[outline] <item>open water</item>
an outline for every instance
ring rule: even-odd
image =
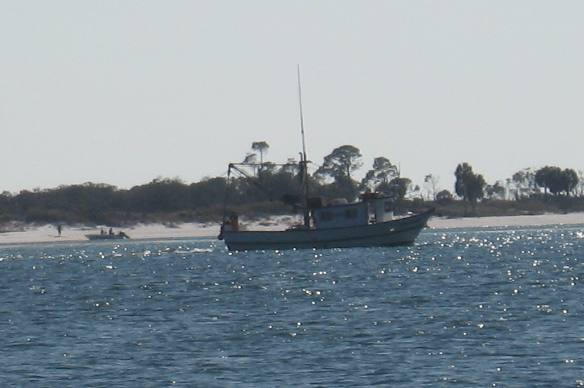
[[[221,242],[204,240],[42,245],[0,248],[0,381],[2,386],[80,387],[247,386],[470,386],[491,387],[584,386],[584,227],[559,227],[493,230],[424,231],[414,247],[304,251],[228,253]]]

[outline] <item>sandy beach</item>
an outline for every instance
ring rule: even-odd
[[[532,215],[508,216],[488,217],[448,218],[432,217],[429,222],[429,227],[437,229],[468,228],[506,227],[523,227],[553,225],[577,225],[584,224],[584,213],[570,213],[568,214],[554,214]]]
[[[556,214],[513,216],[465,218],[456,218],[452,219],[436,217],[430,218],[429,227],[433,229],[443,229],[505,227],[526,227],[552,225],[584,225],[584,213],[571,213],[569,214]],[[56,225],[30,225],[13,223],[8,225],[3,225],[0,234],[0,245],[10,245],[36,243],[80,242],[89,241],[85,235],[99,233],[101,229],[108,230],[107,226],[102,226],[64,225],[59,237]],[[114,228],[114,232],[122,231],[129,235],[132,240],[182,238],[186,239],[205,237],[214,238],[219,233],[219,224],[187,223],[170,225],[160,224],[140,224],[123,228]],[[256,221],[250,221],[242,220],[243,227],[248,229],[271,230],[283,229],[300,220],[289,216],[282,216]]]

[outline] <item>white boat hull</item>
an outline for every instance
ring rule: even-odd
[[[412,245],[419,233],[425,226],[433,211],[431,210],[423,213],[395,220],[380,223],[357,226],[322,229],[303,229],[280,231],[224,231],[222,236],[229,250],[235,251],[254,250],[302,249],[321,248],[339,248]]]

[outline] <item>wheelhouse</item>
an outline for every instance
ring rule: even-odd
[[[361,225],[366,225],[368,222],[368,208],[366,203],[358,203],[352,204],[322,207],[314,210],[313,215],[314,224],[316,228],[334,228]]]
[[[354,203],[350,204],[346,203],[340,204],[335,203],[327,206],[318,206],[313,208],[312,215],[315,229],[324,228],[334,228],[363,225],[379,223],[393,220],[393,204],[391,200],[376,193],[372,193],[363,197],[361,202]]]

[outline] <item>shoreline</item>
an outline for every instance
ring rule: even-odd
[[[567,214],[555,214],[457,218],[432,217],[428,223],[430,230],[451,230],[471,228],[491,228],[532,227],[552,225],[584,225],[584,213],[569,213]],[[81,243],[90,241],[85,235],[99,233],[102,227],[79,225],[64,226],[60,237],[55,225],[33,225],[13,223],[2,227],[3,232],[0,232],[0,246],[36,244],[69,243]],[[198,238],[216,238],[219,232],[219,224],[189,223],[171,225],[157,224],[138,224],[124,228],[114,228],[115,233],[122,231],[130,236],[131,241]],[[249,229],[264,230],[283,230],[300,220],[292,216],[280,216],[252,221],[243,219],[241,223]],[[124,240],[103,240],[113,242]]]
[[[526,215],[504,216],[471,217],[461,218],[454,218],[432,217],[428,223],[429,227],[433,229],[454,229],[477,228],[496,228],[519,227],[529,227],[559,225],[584,225],[584,212],[576,212],[578,213],[556,214]]]

